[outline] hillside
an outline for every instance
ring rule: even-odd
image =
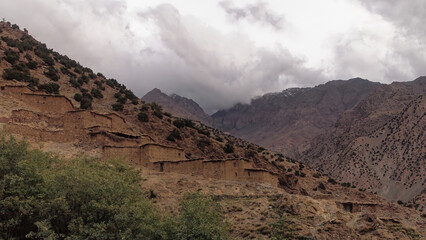
[[[426,111],[426,77],[421,77],[412,82],[396,83],[380,86],[367,98],[359,103],[354,109],[343,114],[332,131],[317,138],[312,145],[311,149],[305,152],[303,161],[316,168],[344,182],[350,182],[362,189],[377,193],[390,200],[407,202],[415,198],[419,199],[413,205],[423,211],[426,210],[420,196],[425,191],[426,153],[425,143]]]
[[[141,100],[147,103],[152,103],[154,102],[162,106],[165,111],[171,113],[175,116],[183,118],[186,118],[194,120],[199,121],[207,125],[211,126],[212,121],[210,116],[206,114],[202,108],[194,101],[190,99],[174,94],[170,95],[170,96],[162,92],[159,89],[155,88],[143,96]]]
[[[301,153],[309,147],[310,141],[315,137],[330,130],[343,112],[354,107],[359,102],[366,97],[380,84],[371,82],[363,79],[356,78],[346,81],[332,81],[312,88],[294,89],[289,89],[279,93],[271,93],[252,100],[250,104],[239,104],[227,110],[220,111],[212,115],[214,122],[214,126],[233,135],[276,151],[293,158],[299,157]]]
[[[340,184],[332,179],[313,170],[300,163],[202,124],[167,114],[159,105],[142,103],[131,91],[114,79],[108,79],[101,73],[96,74],[90,69],[48,48],[34,39],[15,25],[0,22],[0,127],[9,134],[29,140],[32,148],[56,153],[68,159],[83,155],[102,160],[111,157],[122,158],[141,171],[143,190],[150,193],[152,203],[167,212],[173,214],[179,211],[179,203],[185,193],[198,191],[210,196],[218,202],[226,219],[231,225],[231,237],[239,239],[271,239],[275,237],[297,239],[419,239],[424,235],[425,218],[418,211],[389,202],[376,195],[358,190],[346,184]],[[353,104],[349,98],[349,105]]]

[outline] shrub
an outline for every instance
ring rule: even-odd
[[[179,131],[177,130],[179,129],[173,129],[170,133],[167,138],[167,140],[171,141],[175,141],[175,139],[181,140],[182,138]]]
[[[14,79],[18,81],[23,81],[29,83],[29,87],[34,87],[38,85],[39,81],[39,79],[30,76],[30,73],[26,66],[21,64],[15,64],[9,69],[5,69],[3,73],[2,77],[7,80],[12,80]]]
[[[116,81],[118,80],[112,79],[107,79],[105,83],[109,86],[113,88],[117,88],[121,85]]]
[[[112,105],[112,109],[115,111],[123,111],[124,109],[124,105],[120,103],[115,103]]]
[[[209,139],[205,138],[202,138],[198,141],[197,146],[200,150],[204,152],[206,147],[211,145],[211,141]]]
[[[224,148],[225,153],[234,153],[234,147],[233,143],[229,142],[227,142]]]
[[[326,189],[325,185],[323,183],[319,183],[318,188],[324,190]]]
[[[38,65],[37,62],[31,60],[27,62],[26,65],[28,68],[33,70],[37,69]]]
[[[78,93],[77,92],[74,96],[74,99],[78,102],[80,102],[82,99],[82,95]]]
[[[177,219],[177,233],[173,238],[181,240],[196,240],[200,239],[207,240],[216,240],[220,239],[223,240],[228,239],[229,225],[228,223],[224,222],[221,212],[220,206],[209,197],[204,196],[199,193],[195,193],[191,194],[186,194],[183,199],[181,206],[180,214]]]
[[[96,98],[100,99],[104,97],[103,96],[102,92],[98,89],[92,89],[91,91],[91,95]]]
[[[85,97],[83,93],[83,96],[80,102],[80,108],[83,109],[92,109],[92,99],[87,97],[86,95]]]
[[[80,76],[79,81],[80,81],[87,84],[89,82],[89,78],[85,75],[84,74]]]
[[[59,90],[60,86],[58,84],[54,83],[48,83],[46,84],[42,84],[38,86],[38,89],[41,89],[47,91],[48,93],[52,93],[59,94]]]
[[[141,109],[139,110],[145,112],[148,110],[148,106],[146,105],[142,105]]]
[[[147,114],[143,112],[139,112],[138,115],[138,120],[142,122],[148,122],[149,120],[149,119]]]
[[[203,129],[199,128],[198,130],[197,128],[197,132],[204,135],[209,136],[210,136],[210,131],[207,129]]]
[[[13,65],[15,63],[19,60],[20,56],[18,55],[20,54],[10,49],[9,49],[4,52],[5,57],[4,57],[6,61]]]
[[[78,82],[77,82],[75,78],[70,78],[70,80],[69,81],[71,85],[75,88],[80,88],[81,86],[82,85]]]
[[[125,104],[127,102],[127,98],[124,97],[120,95],[117,99],[117,102],[121,104]]]
[[[52,80],[54,81],[58,81],[60,78],[58,74],[57,75],[57,71],[54,67],[50,66],[47,71],[44,72],[44,75],[48,77]]]
[[[164,112],[164,115],[168,117],[172,117],[172,114],[168,112]]]
[[[334,185],[334,184],[338,184],[337,183],[333,178],[329,178],[328,181],[330,183]]]
[[[193,128],[195,128],[195,125],[193,121],[188,119],[183,119],[184,122],[186,127]]]
[[[173,125],[180,129],[184,127],[185,127],[185,123],[182,119],[178,119],[173,121]]]

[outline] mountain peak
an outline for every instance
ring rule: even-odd
[[[149,92],[144,96],[143,95],[142,100],[148,103],[155,102],[163,107],[164,110],[178,117],[187,118],[194,120],[200,121],[206,124],[210,125],[211,119],[197,103],[191,99],[186,98],[176,94],[167,95],[157,88],[155,88]]]

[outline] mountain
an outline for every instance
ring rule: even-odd
[[[189,192],[200,192],[219,204],[225,220],[231,224],[230,238],[239,239],[422,239],[425,233],[425,218],[413,208],[392,203],[377,195],[359,190],[346,184],[341,184],[301,163],[200,123],[181,119],[165,113],[155,104],[143,103],[132,91],[115,79],[110,79],[49,48],[19,29],[17,25],[0,22],[0,128],[19,139],[26,138],[32,149],[40,149],[69,159],[79,155],[88,156],[87,160],[100,161],[110,158],[122,159],[134,167],[143,179],[139,185],[149,198],[140,196],[159,208],[161,215],[175,215],[181,208],[178,202]],[[50,228],[49,218],[38,225],[44,234],[55,235],[56,229]],[[20,184],[21,177],[5,180],[8,192],[14,192],[10,184]],[[52,213],[59,222],[63,214],[55,212],[57,201],[52,207]],[[26,198],[8,199],[8,207],[15,201],[26,203]],[[32,167],[18,165],[31,177]],[[239,172],[235,171],[242,162],[248,167]],[[87,198],[96,209],[103,205]],[[34,214],[26,209],[19,209],[19,213]],[[112,156],[107,154],[107,149],[114,149]],[[33,163],[31,157],[22,164]],[[122,216],[116,212],[115,217],[120,220]],[[32,232],[30,236],[42,236]],[[9,156],[2,156],[5,162]],[[0,210],[0,220],[4,216]],[[125,168],[121,165],[117,170]],[[13,225],[17,221],[9,221]]]
[[[345,81],[340,80],[336,81],[332,81],[312,88],[298,88],[288,89],[278,93],[267,94],[261,97],[253,99],[250,104],[238,104],[227,110],[222,110],[212,115],[214,126],[233,135],[255,143],[265,147],[282,153],[293,158],[299,157],[302,152],[309,148],[310,141],[317,136],[326,132],[332,128],[342,113],[352,108],[358,103],[369,95],[369,93],[381,84],[358,78]]]
[[[154,102],[162,106],[165,111],[173,114],[178,117],[186,118],[202,122],[207,125],[211,125],[211,117],[205,113],[203,109],[194,101],[190,99],[180,96],[176,94],[168,95],[162,92],[159,89],[155,88],[140,98],[147,103],[152,103]]]
[[[302,161],[313,167],[334,177],[341,181],[352,183],[360,188],[377,193],[390,200],[407,202],[414,199],[418,199],[412,204],[425,211],[424,206],[425,183],[426,179],[426,137],[425,133],[426,123],[426,77],[420,77],[414,81],[397,83],[379,86],[367,98],[363,100],[353,109],[344,113],[331,131],[316,138],[311,145],[312,147],[303,154]]]

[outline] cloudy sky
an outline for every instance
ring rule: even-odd
[[[129,87],[140,97],[156,86],[167,93],[174,93],[194,99],[209,113],[228,107],[238,102],[248,102],[252,97],[293,87],[314,86],[330,80],[360,77],[385,83],[396,81],[409,81],[426,74],[426,0],[297,0],[253,0],[167,0],[0,0],[0,16],[29,30],[30,34],[53,49],[74,59],[109,78],[115,78]]]

